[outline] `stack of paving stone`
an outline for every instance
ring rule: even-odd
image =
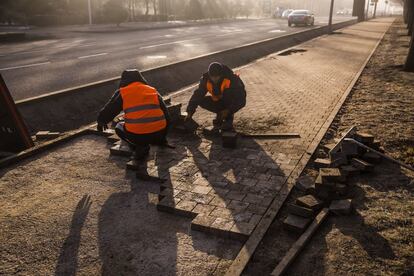
[[[336,145],[329,145],[325,147],[330,150],[329,155],[329,159],[315,159],[315,165],[319,169],[319,173],[315,181],[310,176],[303,176],[298,179],[296,183],[296,188],[308,194],[295,200],[296,202],[288,206],[289,216],[284,220],[284,224],[287,229],[300,233],[303,232],[317,213],[324,205],[329,207],[330,211],[338,215],[346,215],[351,213],[352,209],[352,200],[347,198],[351,188],[346,178],[366,172],[372,172],[374,168],[374,164],[381,162],[381,157],[375,153],[369,152],[352,142],[341,139]],[[357,132],[346,137],[353,138],[357,141],[366,145],[378,151],[383,151],[379,142],[375,141],[374,136],[363,132]]]

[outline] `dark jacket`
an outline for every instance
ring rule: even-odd
[[[97,119],[98,123],[103,124],[107,124],[111,122],[115,117],[123,111],[123,102],[122,97],[120,93],[120,88],[125,87],[134,82],[140,82],[148,85],[148,84],[144,77],[140,74],[135,74],[134,76],[130,76],[125,78],[121,78],[120,87],[118,90],[117,89],[111,98],[107,103],[101,110],[99,114]],[[158,93],[158,97],[161,109],[163,112],[167,122],[168,126],[170,122],[170,118],[168,110],[164,101],[162,97]]]
[[[222,79],[220,80],[218,84],[213,84],[213,89],[216,95],[218,94],[223,80],[225,77],[231,81],[230,88],[226,89],[224,93],[229,90],[233,90],[237,93],[241,93],[245,96],[246,95],[245,86],[243,82],[238,75],[236,75],[227,65],[223,65],[224,70]],[[195,112],[198,106],[200,105],[207,93],[207,82],[209,79],[209,75],[206,71],[203,75],[200,80],[198,88],[194,92],[191,98],[187,107],[187,112],[191,114]]]

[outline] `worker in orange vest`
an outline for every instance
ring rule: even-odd
[[[123,71],[119,88],[100,112],[97,120],[99,132],[107,129],[107,124],[123,111],[124,113],[124,121],[118,123],[115,129],[117,135],[123,140],[127,142],[134,151],[134,158],[138,160],[143,159],[148,155],[150,149],[150,145],[159,145],[164,146],[168,145],[166,138],[170,119],[167,108],[162,98],[157,91],[157,90],[149,85],[140,72],[134,69]]]
[[[216,113],[216,117],[213,121],[214,130],[233,130],[233,124],[234,114],[246,105],[246,92],[244,84],[240,77],[236,74],[227,66],[216,62],[214,62],[209,65],[208,72],[204,73],[200,80],[198,88],[194,92],[187,107],[187,112],[188,114],[186,120],[190,120],[198,107],[199,106],[211,112]]]

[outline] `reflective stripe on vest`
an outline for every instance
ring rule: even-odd
[[[231,82],[229,79],[223,79],[222,84],[221,82],[220,93],[219,95],[215,95],[213,89],[213,84],[209,79],[207,82],[207,90],[211,95],[213,101],[219,101],[222,97],[224,90],[230,88]]]
[[[167,125],[165,117],[159,103],[158,94],[155,88],[152,87],[139,82],[135,82],[119,90],[123,101],[123,107],[125,122],[125,127],[127,131],[136,134],[144,134],[153,133],[165,129]]]

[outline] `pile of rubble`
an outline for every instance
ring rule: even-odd
[[[351,184],[346,180],[350,177],[363,173],[368,173],[374,171],[374,165],[380,163],[382,159],[380,155],[369,151],[365,148],[359,146],[354,140],[378,152],[383,152],[380,143],[376,141],[373,135],[351,129],[335,144],[328,144],[324,148],[329,151],[328,158],[324,159],[316,159],[314,162],[315,167],[319,170],[319,174],[315,180],[308,176],[303,176],[298,179],[295,186],[299,190],[304,191],[307,195],[297,198],[295,203],[289,204],[288,209],[289,214],[284,221],[284,225],[288,229],[298,232],[303,232],[317,214],[324,206],[328,207],[331,212],[337,215],[349,215],[352,211],[352,201],[350,198]]]

